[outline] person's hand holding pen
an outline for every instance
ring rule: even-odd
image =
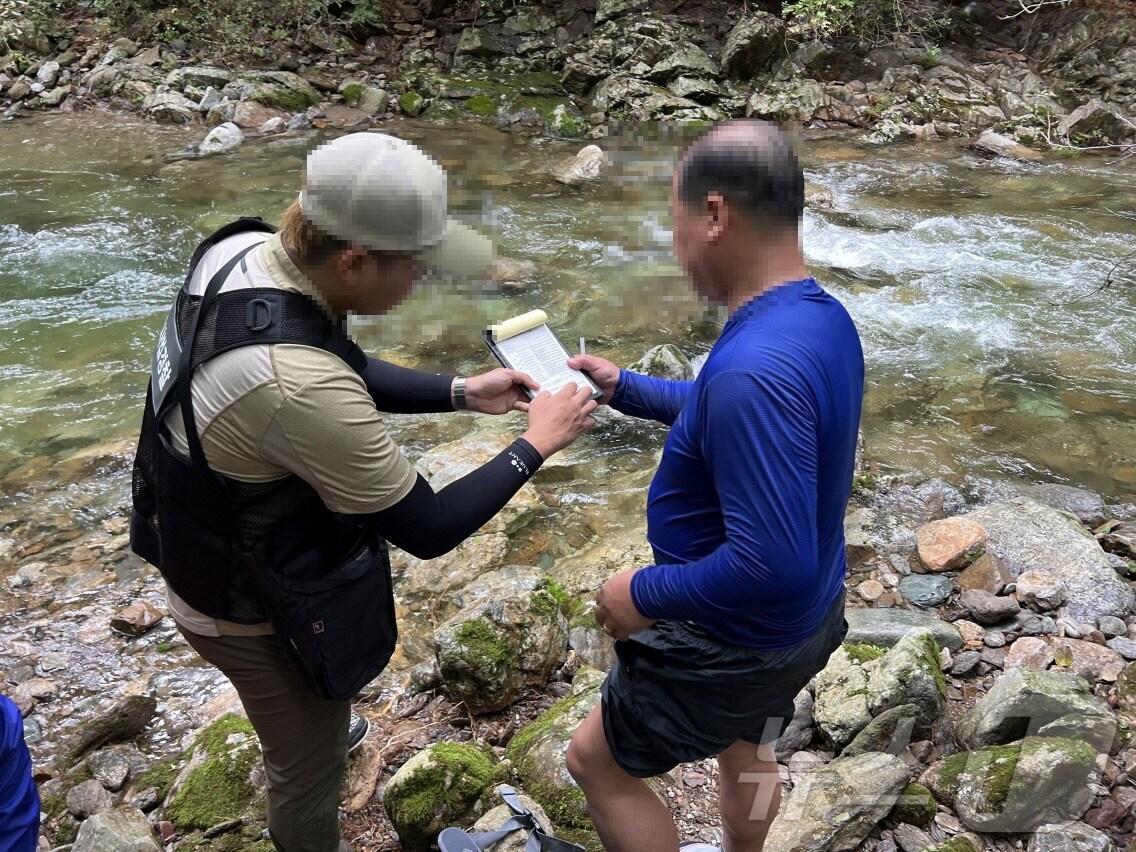
[[[594,356],[585,354],[585,339],[580,337],[580,353],[569,358],[568,363],[569,368],[585,371],[603,394],[600,402],[605,404],[610,401],[618,384],[621,369],[608,360]]]

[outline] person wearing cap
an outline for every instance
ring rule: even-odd
[[[192,415],[209,470],[240,483],[269,483],[299,477],[333,514],[364,521],[382,538],[422,559],[448,552],[497,513],[544,461],[593,425],[587,389],[528,396],[538,386],[525,374],[503,368],[467,378],[414,371],[371,359],[361,375],[331,352],[310,346],[277,343],[245,345],[204,362],[192,374]],[[189,296],[201,295],[215,274],[249,247],[221,289],[268,288],[304,294],[337,322],[349,313],[383,314],[401,303],[427,269],[464,275],[483,274],[493,255],[489,240],[447,216],[446,173],[429,157],[409,142],[378,133],[355,133],[322,145],[308,156],[303,189],[274,234],[246,230],[215,242],[199,257],[186,286]],[[339,834],[337,808],[346,755],[350,702],[322,699],[306,686],[283,649],[252,587],[242,595],[236,577],[233,596],[240,618],[218,619],[196,610],[169,588],[169,610],[191,647],[230,678],[261,741],[267,778],[268,829],[276,848],[285,852],[340,852],[351,849]],[[528,429],[495,458],[436,493],[401,452],[384,425],[380,410],[406,412],[450,411],[460,409],[493,414],[527,410]],[[182,415],[176,406],[164,419],[175,448],[185,455],[189,450]]]

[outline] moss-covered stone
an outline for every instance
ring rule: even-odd
[[[888,650],[886,647],[863,643],[857,644],[845,643],[843,647],[850,658],[858,664],[862,664],[871,660],[877,659],[885,655]]]
[[[438,743],[412,757],[389,782],[383,794],[383,804],[405,851],[427,850],[439,831],[448,825],[466,825],[486,809],[488,793],[494,785],[504,780],[507,773],[497,762],[489,748],[467,743]]]
[[[891,813],[891,818],[903,823],[919,826],[927,826],[932,822],[937,810],[937,805],[931,792],[923,785],[916,783],[911,783],[903,790],[897,803]]]
[[[156,790],[159,800],[164,800],[168,794],[178,774],[180,761],[178,757],[171,757],[159,762],[143,772],[132,780],[132,785],[137,791],[152,788]]]
[[[578,671],[574,680],[572,693],[556,703],[530,724],[521,729],[507,746],[507,755],[521,777],[525,791],[542,805],[558,828],[591,833],[592,826],[587,814],[584,796],[567,771],[566,760],[567,747],[576,728],[599,702],[599,687],[605,677],[602,673],[585,668]]]
[[[399,109],[404,114],[410,116],[416,116],[421,113],[425,105],[425,100],[422,95],[414,91],[408,91],[400,96],[398,100]]]
[[[1094,771],[1096,750],[1087,743],[1063,738],[1030,737],[1018,742],[953,755],[931,766],[920,780],[941,801],[952,806],[963,823],[972,830],[999,832],[1028,832],[1045,823],[1060,822],[1079,818],[1091,802],[1092,794],[1088,786]]]
[[[464,103],[464,107],[470,112],[481,117],[488,117],[495,116],[497,112],[498,104],[496,100],[490,95],[482,94],[467,99]]]
[[[254,730],[247,720],[230,714],[223,716],[199,733],[187,754],[189,761],[174,784],[174,789],[167,807],[167,816],[179,827],[185,829],[205,829],[224,821],[241,817],[257,794],[249,776],[260,761],[261,754]]]
[[[981,852],[967,837],[957,836],[938,844],[926,848],[923,852]]]
[[[345,102],[351,106],[357,106],[362,96],[364,89],[363,84],[356,82],[349,82],[340,87],[339,91]]]

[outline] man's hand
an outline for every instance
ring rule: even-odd
[[[606,404],[610,401],[618,383],[621,369],[608,360],[589,355],[574,355],[568,359],[568,366],[573,369],[585,371],[599,388],[603,395],[600,402]]]
[[[499,368],[486,373],[468,378],[466,382],[466,401],[468,410],[488,414],[504,414],[509,412],[526,410],[529,398],[524,389],[528,388],[535,392],[539,389],[538,383],[528,374],[511,369]]]
[[[603,585],[597,595],[597,605],[594,618],[603,630],[615,639],[626,640],[630,635],[654,624],[655,620],[646,618],[637,611],[631,595],[631,579],[639,569],[633,569],[616,574]]]

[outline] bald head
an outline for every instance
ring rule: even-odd
[[[676,185],[677,194],[684,206],[693,211],[703,209],[708,194],[717,193],[754,223],[770,227],[796,228],[804,210],[804,176],[788,138],[779,128],[767,122],[754,120],[737,120],[720,125],[695,141],[685,152],[679,164]]]

